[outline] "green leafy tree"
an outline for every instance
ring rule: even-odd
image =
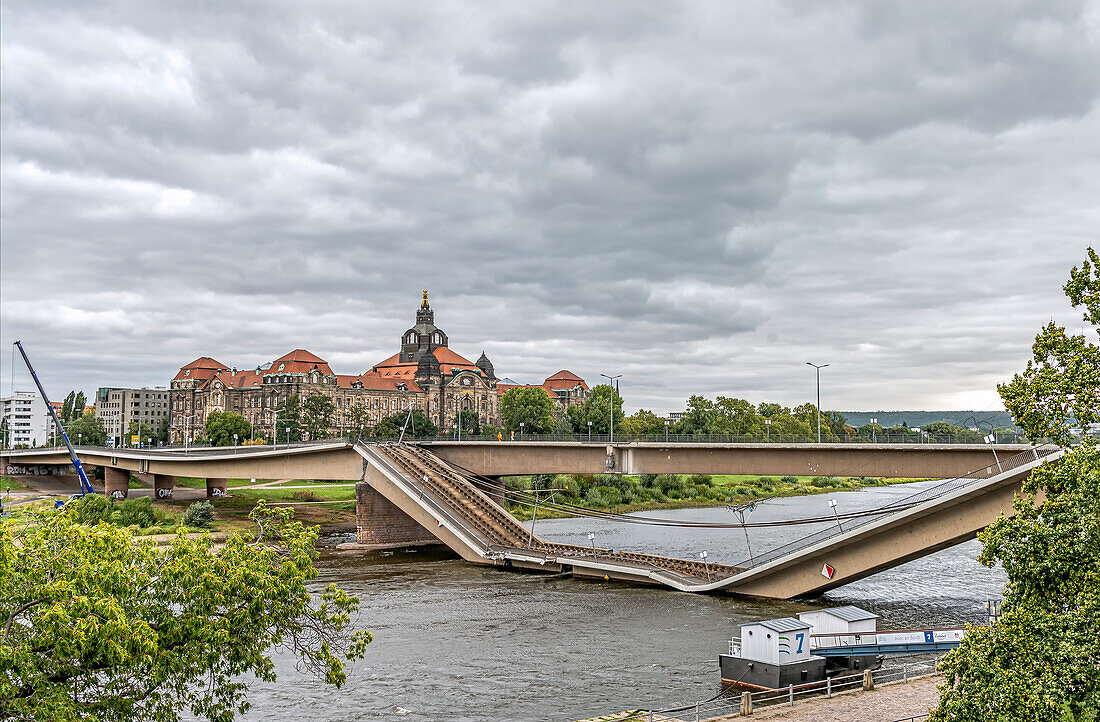
[[[302,407],[301,400],[298,394],[290,394],[275,410],[276,436],[275,442],[296,442],[302,440]]]
[[[62,423],[63,424],[73,418],[73,413],[75,397],[75,391],[70,391],[63,401],[59,417]]]
[[[310,440],[317,440],[327,438],[334,424],[333,419],[335,411],[335,405],[330,397],[320,394],[311,394],[301,405],[301,429],[303,434],[307,435]]]
[[[438,435],[438,427],[419,409],[414,409],[410,415],[408,411],[401,411],[381,419],[375,429],[375,435],[385,438],[394,438],[400,436],[402,427],[408,425],[405,434],[405,438],[430,438]]]
[[[66,433],[73,444],[78,444],[89,446],[106,446],[107,433],[102,419],[89,413],[79,417],[65,425]]]
[[[361,433],[365,435],[369,434],[374,424],[370,416],[371,410],[365,406],[354,406],[346,411],[344,417],[344,425],[348,432],[353,436],[357,436]]]
[[[212,446],[229,446],[234,444],[233,435],[237,434],[237,443],[249,439],[251,432],[251,427],[248,421],[241,415],[231,411],[224,412],[215,410],[209,413],[205,422],[205,432]]]
[[[471,410],[464,410],[459,413],[458,418],[459,427],[464,435],[476,436],[481,434],[480,420],[476,412]]]
[[[101,523],[93,527],[75,523],[72,509],[39,513],[18,526],[9,520],[0,524],[0,609],[6,621],[0,640],[0,718],[65,722],[143,720],[174,722],[185,713],[212,720],[230,720],[249,709],[247,675],[274,682],[277,674],[269,652],[274,645],[292,651],[302,667],[337,688],[346,682],[345,660],[362,657],[371,634],[349,631],[358,600],[330,585],[315,600],[306,584],[316,578],[316,529],[291,520],[290,510],[268,508],[262,500],[249,516],[259,525],[254,540],[234,534],[217,550],[209,534],[194,540],[179,534],[168,547],[136,543],[129,530]]]
[[[713,427],[717,414],[714,403],[704,397],[697,395],[692,395],[687,401],[685,413],[673,428],[673,433],[682,434],[703,434]]]
[[[84,414],[87,406],[87,400],[83,391],[78,391],[75,396],[74,401],[72,414],[70,418],[74,419],[78,418]]]
[[[613,392],[610,384],[601,384],[592,388],[587,399],[583,405],[570,407],[568,412],[574,428],[575,433],[584,434],[588,432],[588,421],[592,422],[591,433],[607,434],[610,430],[612,399],[614,400],[614,421],[616,429],[622,429],[625,418],[622,409],[622,399],[617,392]]]
[[[1088,438],[1079,446],[1067,452],[1057,464],[1046,464],[1032,472],[1014,501],[1012,517],[1001,517],[979,534],[984,546],[980,561],[990,566],[1000,562],[1008,577],[1000,619],[989,627],[969,629],[960,647],[946,656],[940,665],[945,677],[938,706],[929,717],[935,722],[993,720],[1054,722],[1095,720],[1100,709],[1100,451],[1094,438]],[[1072,425],[1100,421],[1100,349],[1081,335],[1069,336],[1063,328],[1050,323],[1039,332],[1026,370],[998,388],[1006,406],[1032,441],[1048,437],[1062,444],[1070,443]],[[1083,266],[1073,269],[1065,290],[1074,306],[1085,308],[1085,322],[1100,326],[1100,263],[1091,248]]]
[[[638,435],[652,435],[663,434],[665,431],[665,419],[659,417],[651,411],[645,409],[641,409],[623,420],[622,428],[624,433]]]
[[[550,433],[553,429],[553,415],[554,403],[545,390],[539,387],[516,387],[508,390],[502,397],[500,404],[500,414],[506,430],[519,432],[521,422],[526,433],[533,434]]]

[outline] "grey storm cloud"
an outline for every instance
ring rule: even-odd
[[[166,383],[181,365],[203,354],[245,368],[295,348],[308,347],[342,372],[360,371],[392,353],[425,285],[456,350],[472,357],[485,349],[501,375],[531,381],[567,367],[595,382],[600,372],[622,372],[628,405],[674,411],[692,392],[801,403],[814,391],[804,361],[827,362],[825,405],[834,408],[990,408],[998,405],[994,385],[1021,368],[1038,325],[1052,317],[1074,324],[1059,288],[1100,225],[1100,6],[1095,2],[478,3],[168,3],[120,0],[97,3],[13,0],[0,7],[4,93],[0,103],[1,340],[23,339],[55,393],[104,385]],[[0,386],[27,386],[26,374],[4,358]]]

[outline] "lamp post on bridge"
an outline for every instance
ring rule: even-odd
[[[770,432],[771,418],[765,419],[766,433],[766,442],[770,442]]]
[[[590,419],[587,423],[588,431],[588,441],[590,442],[591,440],[592,428],[592,423],[593,423]]]
[[[872,427],[873,443],[877,443],[877,418],[871,416],[870,421]]]
[[[817,384],[817,443],[821,443],[821,412],[820,389],[820,369],[830,366],[827,364],[817,365],[807,361],[806,364],[816,368]]]
[[[524,440],[525,424],[525,422],[520,422],[521,440],[522,441]]]
[[[600,375],[609,380],[610,394],[609,392],[610,406],[609,412],[610,418],[610,443],[614,444],[614,408],[615,386],[615,380],[621,377],[623,374],[609,375],[601,373]]]

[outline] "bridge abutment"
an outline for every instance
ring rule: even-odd
[[[153,474],[154,495],[156,499],[168,499],[172,497],[173,492],[176,481],[176,477],[171,475],[159,474]]]
[[[376,546],[380,548],[410,546],[434,545],[441,544],[440,540],[415,520],[386,498],[366,482],[359,482],[355,486],[357,539],[360,543]]]
[[[104,468],[105,475],[104,480],[104,494],[110,497],[118,499],[125,499],[128,495],[130,476],[130,471],[109,466]]]
[[[228,478],[217,478],[207,477],[206,482],[207,498],[215,498],[228,496]]]

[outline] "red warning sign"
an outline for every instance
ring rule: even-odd
[[[822,566],[821,572],[822,576],[828,579],[832,579],[836,570],[833,567],[826,563]]]

